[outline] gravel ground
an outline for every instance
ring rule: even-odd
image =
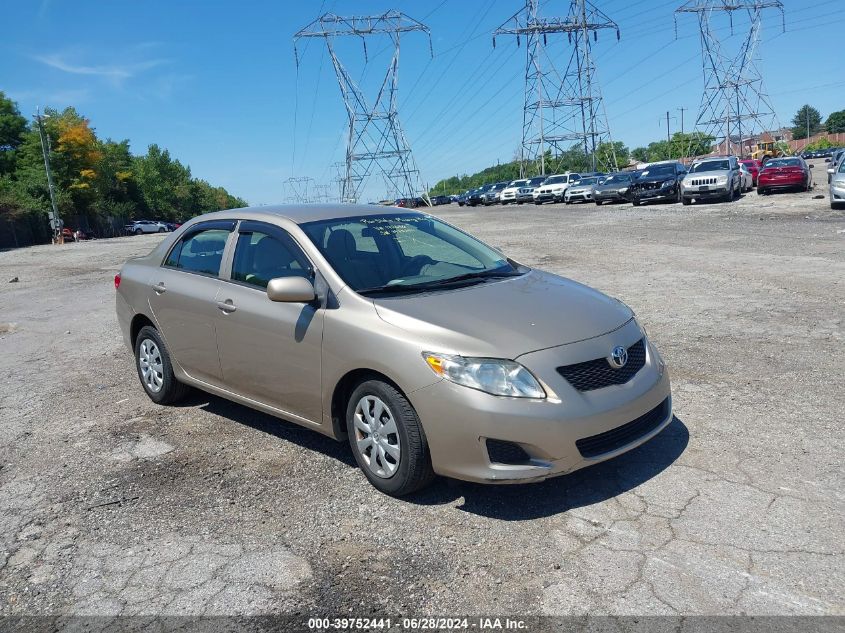
[[[404,501],[382,496],[365,482],[344,445],[274,418],[199,392],[179,407],[159,407],[145,398],[114,316],[112,277],[125,258],[151,250],[158,235],[0,252],[0,614],[343,614],[352,615],[503,614],[845,614],[843,539],[843,318],[845,314],[845,212],[831,210],[817,192],[760,197],[753,192],[734,204],[614,206],[438,207],[435,212],[522,261],[581,281],[621,298],[635,309],[667,361],[672,373],[676,420],[652,442],[610,462],[538,485],[490,487],[440,480],[432,489]]]

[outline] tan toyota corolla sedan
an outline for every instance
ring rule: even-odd
[[[437,474],[472,481],[496,483],[530,482],[566,473],[622,454],[658,434],[672,419],[670,383],[664,362],[627,305],[578,283],[518,263],[462,231],[428,214],[374,206],[323,205],[238,209],[197,216],[161,242],[149,255],[128,261],[115,279],[117,314],[127,344],[133,350],[139,378],[150,399],[161,404],[173,403],[192,386],[349,442],[357,463],[375,488],[392,495],[404,495],[425,486]]]

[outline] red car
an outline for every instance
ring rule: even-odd
[[[756,187],[758,183],[758,176],[761,169],[761,165],[759,161],[755,159],[746,159],[738,161],[742,164],[744,164],[752,176],[752,184]]]
[[[777,190],[797,190],[809,191],[813,185],[811,170],[813,166],[809,165],[800,157],[784,157],[780,158],[773,158],[766,162],[758,176],[758,194],[765,195]]]

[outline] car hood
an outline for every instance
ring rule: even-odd
[[[675,180],[676,176],[672,174],[666,174],[662,175],[651,175],[638,177],[634,184],[662,182],[669,180]]]
[[[419,336],[422,343],[434,351],[472,356],[515,358],[526,353],[596,337],[619,328],[633,317],[631,310],[619,301],[577,282],[541,271],[533,270],[522,276],[497,280],[463,288],[408,296],[380,298],[373,300],[377,313],[386,322]]]
[[[684,180],[688,179],[692,179],[706,177],[710,178],[715,177],[722,176],[728,178],[729,172],[725,170],[713,170],[711,171],[701,171],[693,173],[689,173],[684,176]]]

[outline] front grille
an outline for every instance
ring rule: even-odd
[[[652,431],[662,422],[666,419],[670,412],[669,397],[659,405],[643,415],[628,423],[600,434],[595,435],[580,439],[576,441],[576,446],[583,457],[588,458],[599,456],[614,451],[631,443]]]
[[[699,178],[690,180],[690,185],[693,186],[709,185],[713,185],[717,184],[717,179],[714,177],[707,178]]]
[[[509,465],[525,464],[530,461],[530,456],[518,444],[506,441],[487,438],[486,445],[489,458],[492,463],[511,464]]]
[[[644,339],[641,339],[628,348],[628,360],[624,367],[618,369],[611,366],[606,357],[570,365],[558,367],[557,371],[562,376],[578,391],[589,391],[613,385],[620,385],[629,381],[645,365],[645,350]]]

